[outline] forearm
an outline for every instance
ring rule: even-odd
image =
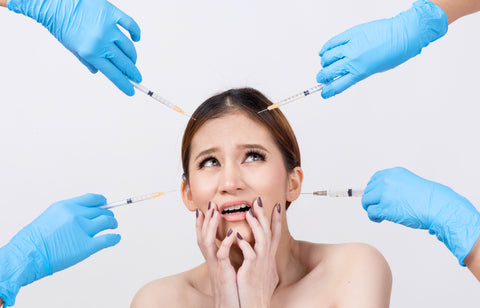
[[[2,298],[0,298],[0,307],[4,307],[3,306],[4,303]]]
[[[476,278],[480,281],[480,237],[478,238],[474,246],[470,252],[464,260],[465,265],[467,266],[469,270],[473,273]]]
[[[6,7],[7,1],[8,0],[0,0],[0,6]],[[3,302],[0,301],[0,306]]]
[[[474,13],[480,10],[480,0],[432,0],[432,2],[438,6],[443,9],[447,16],[449,25],[456,20],[466,15]]]

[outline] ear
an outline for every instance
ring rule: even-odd
[[[188,184],[185,180],[183,181],[182,182],[181,189],[182,199],[184,203],[188,210],[193,211],[197,210],[196,209],[196,206],[195,206],[193,201],[191,192]]]
[[[298,198],[301,191],[301,188],[303,180],[303,170],[299,167],[295,167],[292,172],[291,171],[288,175],[288,190],[286,196],[286,201],[290,202],[294,201]]]

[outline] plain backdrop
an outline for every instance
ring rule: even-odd
[[[179,189],[181,181],[180,143],[188,118],[173,112],[141,93],[129,98],[119,91],[100,73],[93,75],[44,28],[32,20],[2,8],[0,12],[0,26],[2,30],[0,91],[0,184],[1,190],[0,245],[4,245],[17,232],[54,202],[90,192],[102,193],[111,201],[154,191]],[[418,56],[394,70],[375,75],[332,99],[324,100],[317,94],[282,108],[294,129],[300,145],[305,176],[303,191],[309,192],[331,186],[364,187],[375,171],[401,165],[424,177],[448,185],[476,205],[480,203],[478,133],[480,129],[479,114],[480,16],[475,14],[456,21],[445,37],[433,43]],[[203,101],[214,94],[233,87],[251,86],[258,89],[275,101],[315,85],[315,76],[320,68],[319,50],[329,38],[359,23],[393,16],[411,6],[411,1],[351,0],[324,1],[310,0],[288,1],[219,0],[199,1],[137,1],[115,0],[114,4],[134,18],[142,28],[142,40],[137,44],[138,62],[146,86],[191,112]],[[177,190],[159,199],[139,204],[134,208],[114,209],[122,239],[117,246],[104,250],[75,266],[23,288],[18,295],[16,307],[128,307],[136,291],[149,281],[189,269],[204,261],[196,243],[193,214],[186,209]],[[296,239],[326,243],[363,242],[376,246],[389,262],[393,275],[391,307],[477,307],[480,300],[479,283],[438,240],[426,232],[384,222],[379,224],[370,222],[358,199],[324,199],[303,194],[288,211],[289,228]]]

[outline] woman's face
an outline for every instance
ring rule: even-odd
[[[222,240],[230,228],[239,233],[249,242],[253,242],[253,236],[245,217],[256,198],[261,197],[267,216],[270,221],[274,206],[279,202],[284,212],[286,200],[291,201],[287,194],[290,184],[290,176],[287,172],[281,152],[266,127],[251,119],[245,113],[237,111],[206,122],[197,132],[192,139],[189,163],[189,183],[183,187],[182,191],[185,203],[190,210],[198,208],[205,214],[209,201],[216,204],[222,218],[218,227],[217,238]]]

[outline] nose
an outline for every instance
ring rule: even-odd
[[[243,180],[241,169],[236,163],[232,162],[233,163],[227,163],[223,165],[220,173],[218,189],[221,194],[234,194],[239,191],[243,190],[245,188],[245,184]]]

